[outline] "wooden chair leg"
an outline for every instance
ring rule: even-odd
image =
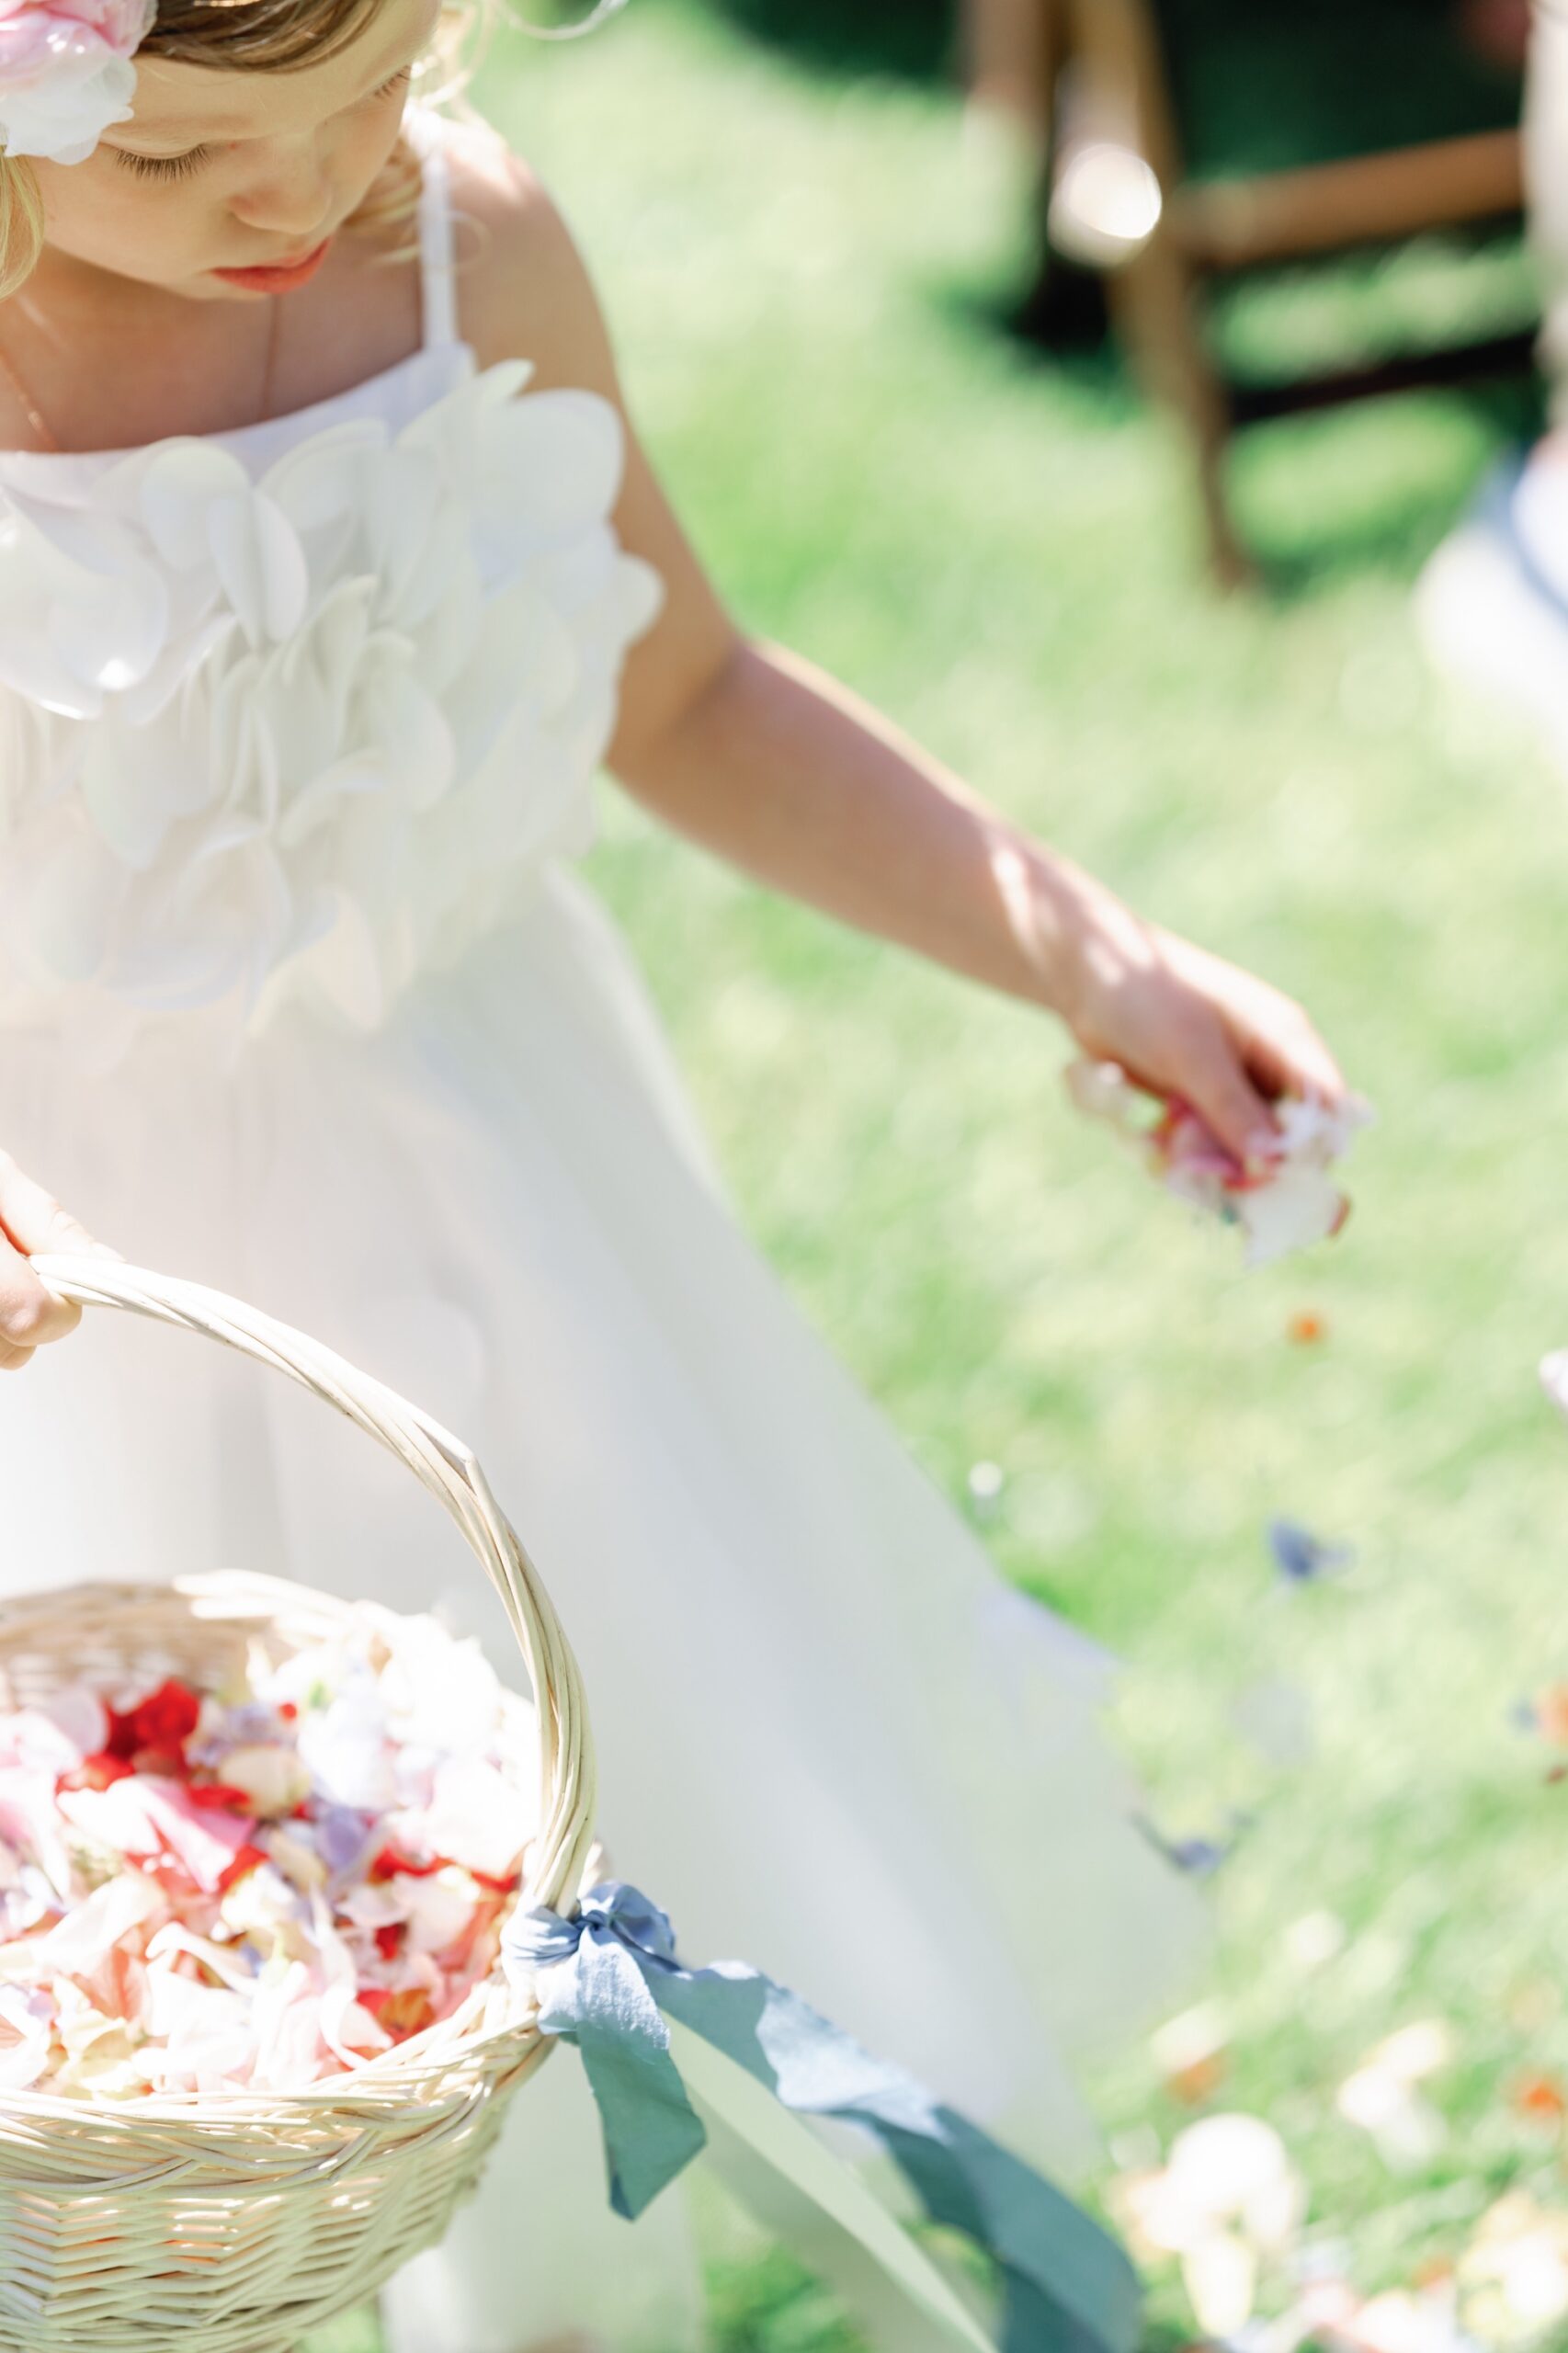
[[[1211,566],[1218,580],[1228,587],[1249,580],[1253,571],[1233,531],[1225,494],[1225,459],[1233,427],[1228,395],[1202,336],[1200,280],[1164,222],[1145,245],[1108,274],[1107,290],[1112,315],[1147,389],[1179,415],[1192,441]],[[1156,175],[1167,210],[1185,175],[1159,30],[1149,0],[1067,0],[1074,58],[1089,84],[1088,102],[1111,136],[1131,145]]]
[[[965,0],[963,27],[967,81],[971,97],[982,104],[994,105],[1019,120],[1041,140],[1049,130],[1057,0]]]
[[[1055,250],[1047,227],[1063,125],[1061,83],[1072,54],[1070,0],[1032,0],[1040,32],[1035,62],[1040,75],[1040,119],[1041,129],[1038,180],[1034,274],[1015,314],[1016,329],[1030,340],[1053,350],[1097,349],[1105,341],[1108,322],[1104,283],[1099,273]]]
[[[1171,240],[1157,232],[1150,244],[1108,277],[1108,289],[1113,318],[1149,393],[1173,409],[1183,422],[1191,443],[1210,565],[1218,583],[1228,589],[1243,585],[1255,577],[1254,568],[1235,534],[1226,493],[1225,471],[1233,423],[1226,387],[1208,351],[1202,333],[1200,286]]]

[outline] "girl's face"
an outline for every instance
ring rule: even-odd
[[[285,71],[207,69],[146,53],[139,61],[133,119],[112,128],[87,162],[75,165],[40,165],[48,247],[95,268],[197,299],[258,299],[302,284],[320,264],[335,233],[360,206],[396,143],[413,64],[433,38],[440,0],[381,0],[353,40],[320,63]]]

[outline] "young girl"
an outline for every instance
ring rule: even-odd
[[[599,761],[672,826],[769,883],[1054,1014],[1083,1047],[1193,1101],[1236,1154],[1269,1154],[1272,1097],[1341,1083],[1304,1016],[1266,985],[1161,931],[990,810],[830,679],[738,632],[672,516],[628,423],[589,280],[549,196],[488,134],[405,109],[441,28],[437,0],[15,0],[0,20],[0,216],[10,295],[0,309],[0,1346],[13,1366],[66,1326],[21,1255],[83,1240],[29,1173],[132,1257],[253,1297],[380,1372],[472,1440],[555,1590],[595,1699],[615,1859],[669,1907],[693,1956],[740,1950],[956,2100],[1069,2165],[1085,2141],[1063,2053],[1142,2003],[1188,1938],[1188,1901],[1133,1825],[1129,1792],[1095,1733],[1096,1659],[1009,1589],[805,1328],[725,1211],[644,995],[616,936],[573,873]],[[108,1319],[88,1345],[47,1352],[0,1413],[6,1575],[21,1587],[102,1574],[160,1578],[230,1560],[453,1617],[508,1655],[499,1618],[387,1464],[284,1387],[154,1331]],[[425,2353],[506,2353],[575,2331],[620,2353],[675,2353],[699,2327],[679,2200],[629,2232],[604,2215],[601,2164],[574,2070],[558,2064],[526,2095],[481,2197],[389,2299],[392,2343]]]

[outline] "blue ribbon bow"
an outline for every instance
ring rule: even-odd
[[[579,2047],[604,2128],[612,2206],[634,2220],[701,2149],[707,2137],[672,2056],[666,2016],[704,2039],[767,2088],[787,2109],[863,2126],[875,2136],[912,2184],[928,2220],[965,2234],[995,2261],[1005,2288],[1003,2353],[1125,2353],[1137,2341],[1140,2304],[1136,2276],[1119,2246],[1050,2183],[898,2068],[875,2059],[797,1997],[742,1963],[689,1971],[678,1962],[669,1917],[636,1889],[614,1881],[593,1889],[572,1921],[545,1907],[514,1913],[504,1934],[504,1961],[515,1982],[533,1984],[542,2029]]]

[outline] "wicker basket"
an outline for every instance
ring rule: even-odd
[[[397,2267],[441,2234],[459,2199],[473,2183],[500,2123],[504,2101],[549,2052],[532,2005],[496,1969],[452,2017],[344,2075],[296,2094],[154,2097],[122,2105],[28,2092],[0,2097],[0,2349],[15,2353],[142,2353],[174,2344],[196,2353],[288,2353],[309,2330],[369,2297]],[[537,1718],[518,1709],[512,1735],[540,1740],[540,1827],[525,1857],[528,1900],[571,1912],[593,1858],[594,1759],[580,1676],[547,1596],[471,1453],[415,1408],[307,1338],[222,1295],[99,1258],[48,1257],[35,1263],[51,1290],[85,1306],[124,1308],[207,1336],[289,1374],[386,1446],[449,1510],[503,1598],[537,1696]],[[82,1676],[141,1681],[176,1673],[199,1685],[218,1683],[262,1630],[275,1654],[330,1637],[350,1614],[344,1602],[277,1580],[226,1573],[160,1586],[91,1585],[0,1606],[0,1708],[22,1706]]]

